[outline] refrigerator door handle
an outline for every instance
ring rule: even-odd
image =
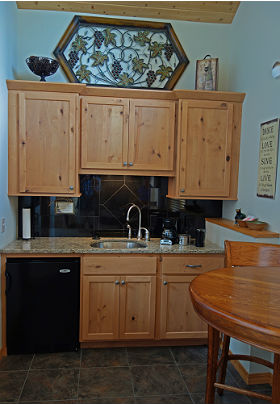
[[[5,292],[7,296],[8,291],[9,292],[11,288],[11,276],[9,272],[5,271],[6,283],[6,288]]]
[[[70,269],[64,268],[62,269],[60,269],[59,272],[62,273],[69,273],[72,271]]]

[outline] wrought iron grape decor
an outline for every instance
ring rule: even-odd
[[[60,63],[70,81],[102,86],[143,88],[172,89],[189,62],[173,29],[170,24],[139,21],[123,20],[75,16],[66,31],[53,53]]]

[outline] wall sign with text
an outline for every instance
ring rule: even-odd
[[[260,145],[259,154],[258,177],[257,196],[262,197],[271,198],[275,198],[276,174],[277,168],[278,146],[279,120],[278,118],[261,124]]]

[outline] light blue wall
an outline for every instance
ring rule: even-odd
[[[8,186],[8,104],[6,83],[6,79],[13,79],[13,71],[15,67],[16,41],[16,25],[15,21],[16,7],[15,2],[8,2],[0,1],[0,53],[1,57],[0,68],[0,191],[0,248],[16,237],[16,210],[17,198],[8,198],[7,194]],[[5,232],[1,234],[1,219],[6,217],[7,227]]]
[[[242,2],[232,25],[229,46],[231,50],[230,61],[230,75],[228,83],[230,91],[241,91],[247,93],[244,104],[242,123],[242,132],[240,156],[239,185],[238,202],[224,202],[223,216],[232,219],[236,208],[241,208],[245,213],[254,215],[270,224],[270,230],[280,232],[280,160],[278,164],[278,170],[276,190],[276,196],[274,200],[256,197],[260,131],[260,123],[280,117],[280,79],[273,79],[271,73],[272,66],[276,60],[280,60],[280,50],[279,46],[280,30],[279,20],[280,10],[280,1],[274,2]]]
[[[25,63],[25,59],[30,55],[47,56],[52,57],[52,53],[73,17],[75,13],[46,11],[18,10],[18,18],[17,22],[18,32],[18,42],[17,65],[16,74],[18,79],[35,80],[39,79],[31,73]],[[230,54],[228,43],[231,25],[208,24],[176,21],[165,21],[171,23],[190,61],[190,62],[182,77],[178,83],[177,88],[188,89],[194,89],[195,79],[195,65],[197,59],[202,59],[206,54],[210,54],[214,57],[218,57],[220,61],[219,90],[226,90],[229,70],[228,57]],[[60,69],[56,74],[46,81],[68,81]]]
[[[0,2],[0,53],[1,57],[0,68],[0,191],[0,248],[9,242],[15,239],[16,235],[16,222],[17,198],[8,198],[7,194],[8,186],[8,104],[6,82],[6,78],[13,79],[13,71],[15,64],[16,40],[16,28],[15,19],[16,7],[14,2]],[[7,227],[5,232],[1,234],[1,219],[6,218]],[[2,345],[1,320],[1,306],[0,309],[0,350]]]

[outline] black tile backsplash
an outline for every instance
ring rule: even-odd
[[[21,238],[21,212],[23,207],[30,207],[32,220],[32,237],[61,237],[74,236],[89,237],[96,234],[100,236],[127,236],[126,219],[126,214],[130,204],[135,203],[141,208],[142,220],[142,226],[149,229],[152,237],[160,237],[162,229],[162,218],[172,216],[177,218],[177,228],[179,233],[189,232],[194,233],[195,229],[205,227],[205,217],[222,217],[222,201],[198,200],[173,200],[166,198],[168,179],[164,177],[81,175],[80,182],[81,198],[72,198],[74,205],[74,214],[55,214],[55,207],[56,197],[19,197],[19,216],[18,237]],[[136,209],[131,211],[130,217],[134,236],[136,236],[138,223],[138,214]]]

